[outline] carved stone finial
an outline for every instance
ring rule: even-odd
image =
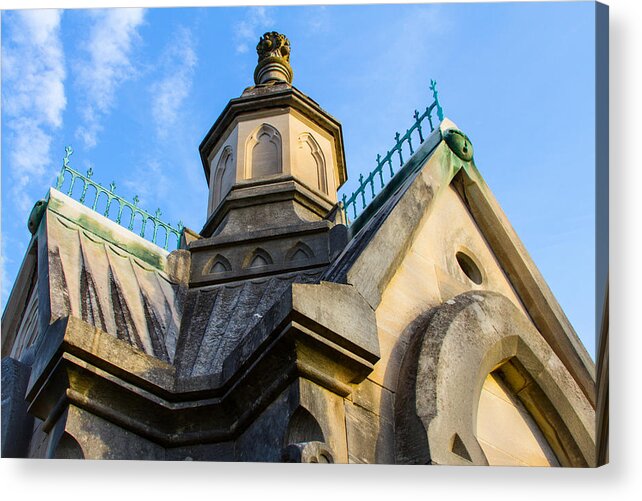
[[[284,81],[292,84],[293,76],[293,71],[289,63],[290,49],[290,43],[286,36],[275,32],[267,32],[261,38],[257,46],[258,59],[258,63],[254,73],[254,80],[257,85],[272,81]]]

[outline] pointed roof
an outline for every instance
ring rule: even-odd
[[[383,292],[416,235],[422,218],[432,207],[445,188],[451,185],[458,191],[465,205],[496,257],[499,264],[536,327],[573,376],[591,403],[595,405],[595,365],[547,284],[476,167],[470,151],[464,151],[467,138],[452,121],[446,118],[350,227],[351,240],[342,253],[328,268],[321,279],[354,285],[374,309],[379,305]]]

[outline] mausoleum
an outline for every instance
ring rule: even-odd
[[[341,123],[294,85],[288,39],[272,31],[260,38],[254,84],[229,102],[202,141],[199,152],[210,194],[202,229],[174,228],[75,170],[69,149],[57,185],[34,208],[28,224],[33,236],[2,319],[2,457],[414,464],[596,466],[595,367],[573,328],[476,167],[472,142],[443,112],[433,83],[433,101],[414,121],[350,197],[336,194],[348,178]],[[153,230],[152,242],[131,231],[135,220]]]

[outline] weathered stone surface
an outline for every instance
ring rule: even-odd
[[[319,425],[323,435],[319,437],[308,435],[299,436],[296,441],[322,441],[331,452],[334,463],[348,463],[348,447],[346,435],[346,417],[344,407],[344,398],[326,388],[307,379],[299,378],[300,405],[309,412]]]
[[[261,278],[203,289],[191,289],[186,300],[188,305],[177,349],[176,365],[179,376],[184,377],[212,374],[221,372],[225,360],[251,330],[266,314],[294,282],[316,282],[320,273],[311,271]]]
[[[325,329],[337,334],[341,339],[338,343],[350,347],[370,361],[375,362],[379,359],[379,346],[376,331],[376,324],[374,312],[365,300],[352,287],[328,282],[322,282],[318,284],[292,284],[292,305],[295,310],[308,319]]]
[[[395,406],[395,424],[398,462],[435,462],[439,464],[488,464],[476,437],[474,420],[484,376],[512,358],[516,359],[541,391],[531,397],[524,396],[524,402],[544,433],[550,430],[564,438],[560,441],[551,436],[547,437],[561,464],[579,466],[593,465],[595,461],[594,425],[594,411],[569,373],[552,369],[561,365],[558,358],[519,310],[506,298],[496,293],[476,291],[461,295],[434,310],[426,319],[426,328],[419,324],[404,360]],[[466,457],[455,452],[453,438],[455,434],[467,452]],[[557,414],[550,409],[550,401],[556,402]],[[527,367],[543,367],[528,374]]]
[[[2,414],[2,458],[26,457],[33,425],[33,417],[27,413],[27,404],[25,397],[31,368],[25,364],[9,357],[4,357],[1,364]]]
[[[354,404],[367,410],[391,423],[394,421],[394,393],[388,389],[374,382],[369,377],[355,387],[351,397]]]
[[[254,78],[256,84],[261,84],[274,81],[285,81],[292,84],[293,74],[292,69],[289,63],[290,57],[290,43],[286,36],[275,32],[267,32],[261,38],[257,46],[258,60],[258,64],[255,71]]]
[[[186,228],[177,251],[168,253],[53,190],[40,224],[32,224],[35,234],[3,321],[2,352],[20,360],[3,379],[3,457],[7,436],[31,435],[30,444],[17,438],[10,446],[31,457],[129,459],[459,464],[486,464],[489,458],[476,433],[479,394],[489,374],[501,378],[510,398],[494,406],[482,403],[483,441],[493,460],[510,453],[510,441],[487,432],[495,417],[518,411],[539,428],[562,465],[595,465],[595,415],[592,405],[592,365],[562,312],[477,171],[468,139],[446,118],[348,230],[335,192],[347,180],[340,123],[288,83],[283,40],[270,34],[261,44],[265,56],[257,83],[228,105],[199,148],[209,187],[208,219],[200,235]],[[27,405],[18,405],[25,394],[34,426],[22,419]],[[521,459],[528,463],[529,451],[518,450]]]
[[[172,282],[165,271],[167,264],[167,252],[52,189],[46,215],[46,232],[39,240],[39,285],[42,290],[39,307],[43,332],[49,323],[67,315],[74,315],[143,351],[166,361],[173,360],[181,317],[181,304],[178,285]]]
[[[71,404],[65,423],[65,431],[78,445],[83,459],[146,460],[160,460],[165,459],[165,449],[158,445],[95,415],[87,412]],[[62,451],[56,451],[53,456],[60,455]]]
[[[189,446],[172,448],[166,449],[166,453],[165,460],[174,461],[217,461],[228,462],[235,461],[235,441],[227,441],[210,444],[197,444]]]
[[[394,464],[394,435],[392,423],[361,407],[345,401],[347,439],[350,463],[387,464]]]
[[[591,403],[595,405],[595,365],[541,274],[483,179],[473,164],[468,170],[462,170],[460,176],[452,183],[462,195],[469,210],[505,272],[510,278],[512,285],[538,330],[578,383]]]
[[[47,454],[49,443],[51,439],[51,435],[43,430],[43,421],[36,418],[35,417],[33,429],[31,433],[31,437],[27,458],[44,459],[48,457]]]
[[[178,249],[170,253],[167,258],[167,271],[170,281],[176,284],[187,286],[189,282],[189,275],[191,260],[191,256],[190,252],[184,249]]]
[[[502,379],[499,374],[491,373],[486,379],[480,396],[477,414],[476,431],[478,440],[490,465],[529,466],[560,466],[558,461],[548,442],[528,411],[516,395]],[[502,423],[501,427],[497,426],[498,421]]]
[[[328,264],[331,249],[330,234],[331,224],[325,220],[291,225],[287,227],[252,232],[247,229],[240,234],[222,235],[198,241],[190,247],[191,257],[190,288],[198,287],[294,272],[304,270],[314,270],[320,271]]]
[[[281,462],[282,449],[286,446],[285,439],[290,417],[298,405],[299,397],[298,385],[294,382],[290,387],[283,391],[280,395],[248,428],[239,438],[236,442],[236,461],[242,461]]]
[[[277,84],[251,88],[240,97],[230,101],[210,130],[206,135],[199,148],[200,153],[208,184],[211,186],[210,178],[212,174],[210,162],[217,151],[224,146],[223,142],[229,134],[229,130],[234,122],[245,115],[250,115],[258,110],[272,110],[272,115],[277,115],[285,109],[291,114],[295,113],[314,124],[332,138],[333,173],[337,189],[346,181],[347,177],[341,125],[337,120],[325,111],[314,101],[294,87],[287,84]]]
[[[333,455],[331,450],[324,442],[312,441],[308,442],[289,444],[283,451],[281,461],[288,463],[325,463],[329,464],[334,463]]]

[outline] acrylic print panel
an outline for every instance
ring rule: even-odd
[[[2,18],[2,216],[3,316],[2,321],[3,457],[274,462],[593,467],[608,460],[606,309],[607,180],[606,144],[607,119],[606,74],[607,10],[597,3],[537,3],[373,5],[6,11]]]

